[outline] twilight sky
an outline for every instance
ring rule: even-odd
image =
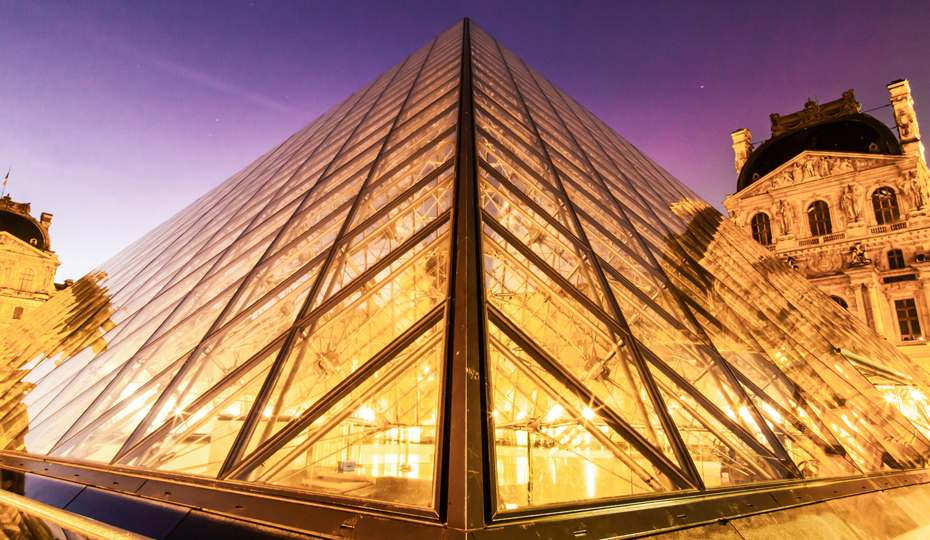
[[[15,200],[33,203],[33,214],[52,212],[52,247],[63,261],[56,280],[79,278],[455,23],[466,15],[717,208],[736,185],[730,131],[747,126],[759,142],[770,136],[769,113],[787,114],[800,109],[809,97],[824,102],[839,98],[842,92],[853,87],[864,111],[889,104],[885,84],[899,78],[910,79],[919,118],[930,131],[930,3],[835,2],[712,2],[713,9],[700,7],[701,2],[552,2],[418,1],[400,2],[220,1],[188,0],[64,2],[0,0],[0,177],[12,166],[8,190]],[[887,124],[893,122],[889,107],[870,112]]]

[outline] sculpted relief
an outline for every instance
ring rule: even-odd
[[[852,172],[858,172],[886,164],[882,160],[855,158],[844,158],[825,156],[811,156],[805,160],[797,161],[772,176],[771,183],[774,188],[796,184],[814,179],[821,178]]]
[[[902,140],[915,139],[919,139],[918,125],[915,118],[912,107],[899,108],[896,112],[896,123],[899,130],[899,134]]]
[[[818,253],[809,258],[807,262],[807,275],[812,276],[825,275],[838,272],[842,269],[843,263],[843,259],[837,251],[832,253]]]
[[[739,209],[733,209],[727,210],[730,217],[734,223],[737,227],[742,228],[745,226],[745,220],[744,213]]]

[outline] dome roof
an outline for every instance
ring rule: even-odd
[[[0,231],[5,231],[25,242],[43,251],[49,250],[50,245],[49,236],[46,228],[29,214],[31,206],[27,203],[15,203],[8,195],[0,200]]]
[[[740,172],[737,188],[740,191],[804,151],[809,150],[871,154],[902,155],[901,145],[890,129],[874,117],[861,113],[855,113],[785,132],[766,141],[750,155]]]

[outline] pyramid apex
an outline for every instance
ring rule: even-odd
[[[97,487],[145,485],[118,493],[145,504],[197,506],[226,518],[319,534],[416,538],[609,536],[659,533],[632,505],[658,502],[675,517],[665,528],[686,527],[695,492],[709,495],[713,517],[730,519],[746,512],[747,489],[808,489],[798,481],[817,478],[816,497],[835,479],[924,468],[930,460],[930,443],[921,414],[930,391],[930,376],[824,295],[574,101],[466,17],[270,152],[24,319],[17,331],[0,335],[1,383],[17,390],[0,394],[0,466],[18,471],[66,471]],[[734,143],[748,155],[751,141],[747,130]],[[794,497],[771,500],[791,507]],[[6,275],[14,287],[26,278]]]

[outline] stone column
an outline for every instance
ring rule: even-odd
[[[879,294],[879,288],[878,283],[874,282],[867,286],[871,298],[873,309],[873,316],[875,320],[876,332],[887,339],[889,334],[886,330],[888,327],[887,323],[888,311],[886,302],[882,302],[881,296]]]
[[[893,106],[895,119],[903,149],[905,155],[917,156],[926,163],[924,146],[920,140],[919,128],[914,108],[914,102],[911,96],[909,83],[906,79],[892,82],[887,87],[890,93],[890,100]]]
[[[918,271],[918,279],[921,285],[923,295],[915,295],[915,302],[919,303],[918,308],[923,313],[928,317],[922,320],[930,322],[930,262],[918,263],[916,262],[912,264]],[[929,329],[924,329],[922,326],[922,330],[925,334]]]
[[[752,136],[748,129],[744,128],[730,133],[733,140],[732,146],[735,153],[735,166],[738,174],[740,173],[743,166],[752,152]]]
[[[887,307],[883,308],[879,293],[878,275],[873,266],[869,265],[848,269],[846,273],[850,278],[851,284],[856,290],[857,301],[862,300],[863,310],[866,321],[873,330],[881,336],[886,337],[886,315]],[[871,322],[868,315],[871,311]]]
[[[863,287],[860,283],[850,286],[854,293],[856,301],[857,315],[862,322],[868,326],[873,326],[870,322],[867,316],[865,302],[867,301],[863,294]]]

